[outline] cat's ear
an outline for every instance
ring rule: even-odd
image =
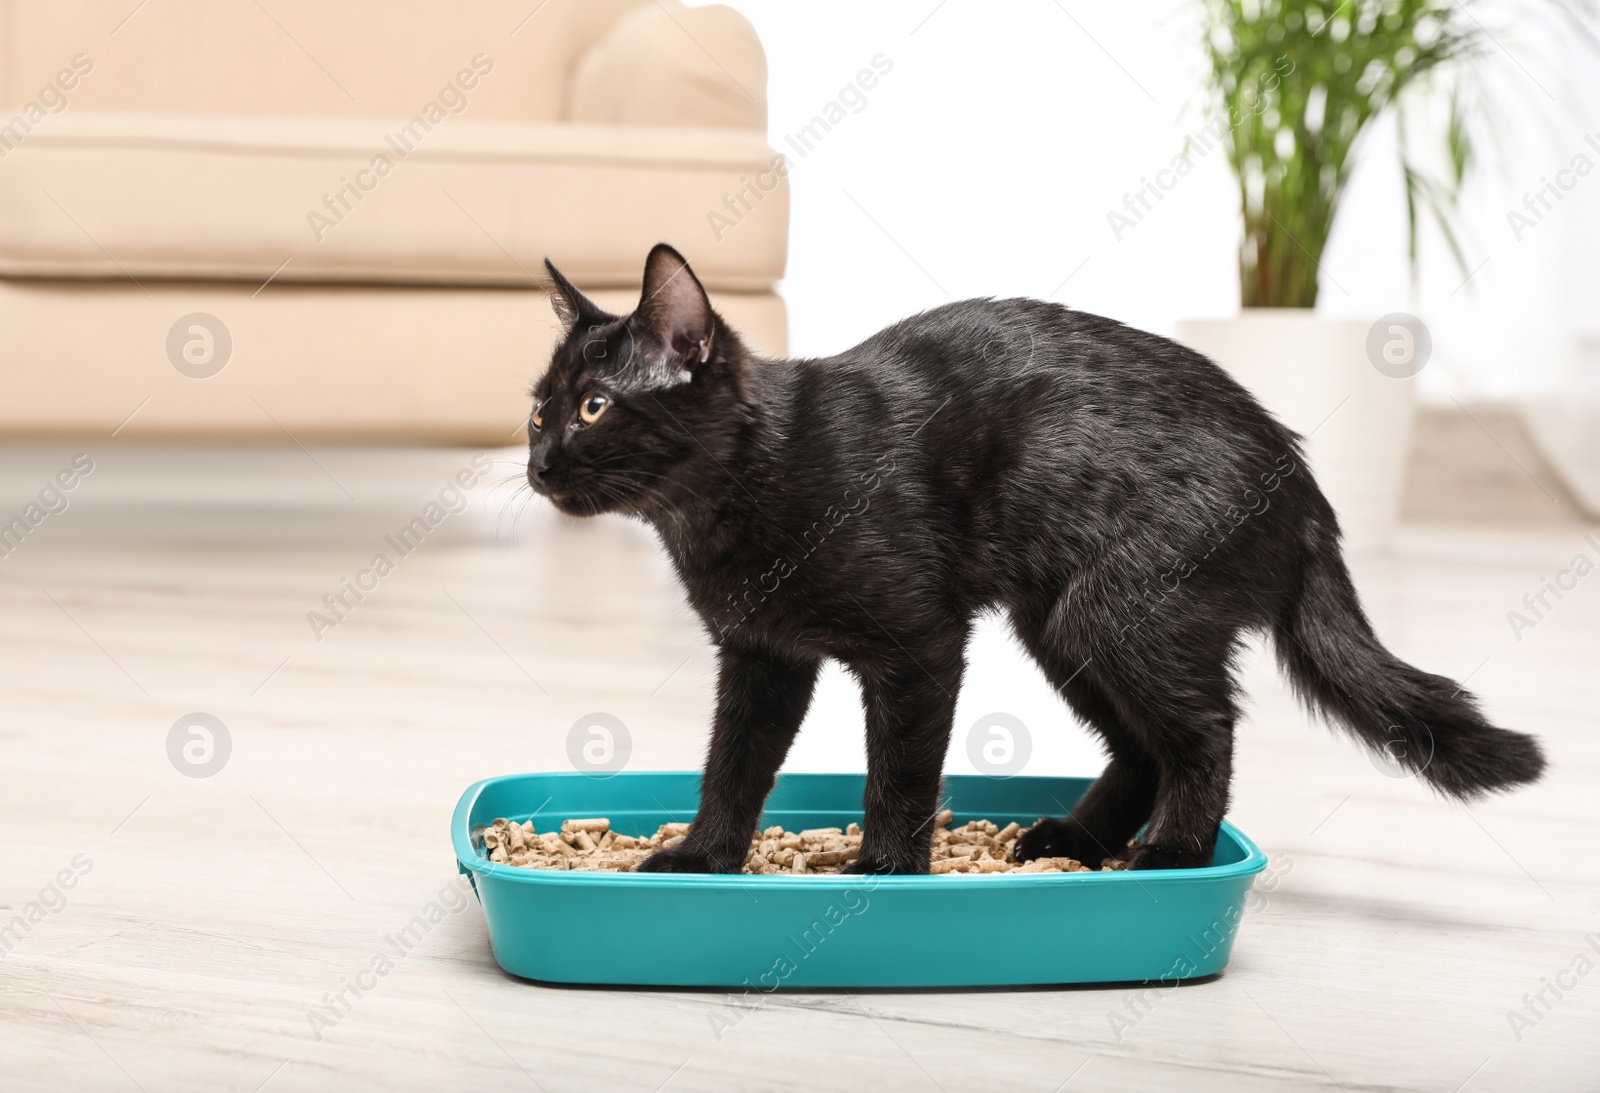
[[[565,330],[570,331],[580,318],[602,314],[601,310],[591,301],[557,269],[547,257],[544,263],[554,286],[549,295],[552,307]]]
[[[682,364],[690,368],[709,359],[715,330],[715,320],[708,296],[684,258],[671,246],[661,242],[653,248],[646,261],[641,300],[636,312],[637,317],[651,334],[678,357]]]

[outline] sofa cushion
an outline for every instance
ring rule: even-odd
[[[0,137],[0,277],[152,278],[523,285],[542,280],[546,255],[583,287],[638,285],[644,257],[654,243],[667,240],[689,257],[701,279],[714,291],[769,290],[785,270],[788,210],[787,178],[761,133],[737,129],[478,121],[443,104],[407,119],[158,116],[70,111],[45,117],[15,141]]]

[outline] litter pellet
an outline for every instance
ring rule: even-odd
[[[681,822],[662,824],[654,833],[633,835],[615,832],[607,818],[567,819],[555,830],[536,832],[532,820],[519,823],[500,818],[484,829],[482,837],[486,856],[493,862],[537,870],[631,872],[656,849],[681,845],[686,839],[691,825]],[[1095,870],[1072,858],[1051,857],[1018,864],[1013,852],[1023,829],[1016,821],[1000,826],[984,818],[954,826],[950,809],[935,814],[930,874],[990,875],[1083,872]],[[742,871],[750,875],[835,875],[860,856],[863,836],[859,823],[849,823],[845,828],[829,827],[790,832],[775,824],[753,835]],[[1099,871],[1124,871],[1138,842],[1131,840],[1125,852],[1102,860]]]
[[[581,831],[590,833],[592,837],[597,837],[610,829],[610,820],[603,818],[596,818],[592,819],[569,819],[562,822],[562,833],[575,833]]]
[[[859,847],[847,847],[838,849],[817,851],[805,856],[805,860],[810,864],[817,867],[840,866],[854,860],[859,857]]]

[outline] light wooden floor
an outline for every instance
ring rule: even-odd
[[[633,770],[697,766],[712,678],[709,653],[649,539],[621,522],[563,525],[484,485],[340,625],[316,640],[305,617],[470,460],[471,452],[244,451],[88,446],[97,468],[0,567],[0,928],[43,897],[54,909],[0,946],[0,1087],[9,1090],[339,1090],[386,1088],[586,1090],[1269,1090],[1580,1090],[1600,1087],[1600,741],[1600,574],[1586,577],[1518,640],[1506,617],[1579,552],[1600,564],[1600,539],[1556,505],[1495,523],[1410,523],[1392,557],[1363,561],[1357,574],[1380,631],[1397,651],[1428,668],[1466,678],[1498,721],[1540,734],[1554,762],[1544,785],[1467,810],[1379,772],[1361,752],[1306,720],[1260,657],[1250,665],[1251,717],[1240,733],[1234,819],[1273,856],[1277,885],[1243,927],[1230,969],[1216,981],[1140,996],[1129,988],[771,996],[736,1028],[714,1035],[718,993],[551,989],[509,979],[494,966],[477,904],[450,915],[320,1042],[306,1019],[456,875],[445,831],[457,794],[482,775],[567,766],[564,735],[579,714],[606,709],[634,729]],[[218,716],[232,736],[228,764],[208,778],[183,777],[167,756],[168,727],[191,711]],[[76,450],[35,444],[0,450],[0,519],[8,519]],[[1087,944],[1067,921],[1052,939],[1016,937],[1004,921],[950,922],[950,945],[992,947]],[[604,946],[672,944],[643,922],[631,937],[596,936],[575,920],[566,944]],[[1531,995],[1564,980],[1551,1012],[1516,1036],[1508,1017]],[[76,883],[63,900],[47,890],[62,869]]]

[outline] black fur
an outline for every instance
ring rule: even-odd
[[[1231,664],[1246,631],[1269,630],[1299,694],[1370,746],[1390,749],[1438,790],[1461,798],[1537,779],[1544,762],[1534,739],[1489,725],[1457,686],[1393,658],[1370,631],[1341,558],[1335,516],[1304,465],[1299,441],[1217,366],[1188,348],[1103,318],[1032,300],[971,300],[901,321],[837,357],[815,360],[758,359],[714,311],[684,259],[664,244],[648,256],[641,304],[631,317],[606,315],[550,267],[568,333],[534,392],[543,428],[530,430],[529,482],[568,515],[626,512],[654,525],[718,650],[721,678],[699,814],[685,843],[649,858],[646,870],[735,871],[809,702],[822,660],[838,659],[861,681],[867,716],[868,782],[860,872],[925,873],[941,774],[973,616],[999,609],[1065,700],[1105,741],[1111,761],[1070,817],[1038,823],[1019,844],[1022,858],[1058,853],[1094,863],[1150,823],[1135,868],[1206,866],[1229,798],[1236,696]],[[610,399],[601,418],[584,426],[577,407],[593,392]]]

